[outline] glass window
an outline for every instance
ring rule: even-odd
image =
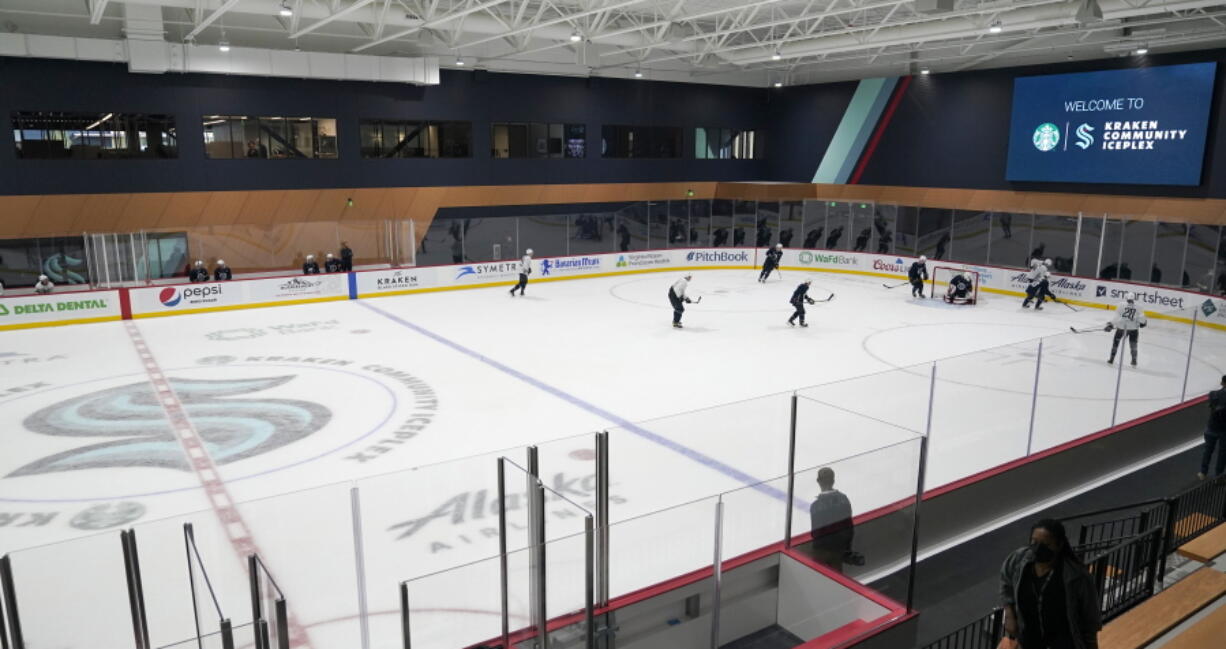
[[[602,130],[602,156],[608,158],[682,158],[682,130],[677,127],[603,125]]]
[[[567,256],[568,236],[568,225],[569,217],[564,215],[519,216],[519,256],[525,254],[527,249],[532,248],[535,257]]]
[[[1000,266],[1019,268],[1028,268],[1031,250],[1030,246],[1033,215],[1028,213],[993,212],[991,239],[989,245],[989,263]]]
[[[647,205],[643,203],[634,203],[618,211],[615,216],[617,244],[617,251],[624,252],[635,250],[642,250],[646,248],[647,238]]]
[[[735,219],[732,235],[732,247],[744,247],[753,244],[751,236],[756,230],[757,218],[756,202],[748,200],[734,200],[733,205]]]
[[[1126,271],[1128,276],[1124,277],[1120,263],[1120,257],[1123,240],[1123,221],[1108,218],[1105,222],[1101,250],[1099,276],[1104,279],[1113,279],[1118,278],[1131,279],[1131,270]]]
[[[711,225],[712,247],[724,247],[731,245],[732,234],[734,227],[734,210],[733,201],[728,199],[714,199],[712,203],[712,221]]]
[[[951,258],[959,262],[973,264],[986,264],[988,259],[988,249],[992,220],[991,213],[968,210],[954,210],[952,234],[952,249]]]
[[[613,251],[614,216],[614,212],[586,212],[584,213],[571,215],[568,230],[569,239],[568,248],[568,253],[572,255],[606,253]]]
[[[823,247],[827,249],[837,249],[842,250],[849,249],[854,243],[854,236],[849,235],[848,232],[852,226],[851,221],[851,206],[848,202],[828,201],[826,207],[826,233]]]
[[[1051,259],[1054,267],[1052,271],[1063,273],[1071,273],[1073,268],[1073,259],[1077,233],[1077,217],[1035,214],[1033,224],[1031,259]]]
[[[779,231],[779,221],[780,203],[773,201],[760,201],[757,205],[757,217],[755,239],[755,247],[762,248],[770,247],[777,243],[776,236]]]
[[[362,157],[367,158],[463,158],[472,156],[471,122],[428,122],[409,120],[362,120],[359,125],[363,135]],[[320,148],[327,154],[319,157],[335,157],[335,120],[320,120]],[[504,157],[501,152],[510,150],[507,130],[499,131],[496,124],[491,134],[493,157]],[[331,143],[326,138],[327,134],[331,135]]]
[[[952,220],[952,210],[935,208],[920,208],[918,227],[918,243],[920,253],[933,260],[947,260],[950,251]]]
[[[803,229],[803,201],[785,201],[781,203],[779,241],[786,248],[791,248],[800,242],[799,236]]]
[[[760,131],[750,130],[704,127],[696,127],[695,132],[695,159],[762,159],[764,137]]]
[[[898,255],[919,256],[917,235],[919,212],[919,208],[911,206],[897,206],[897,221],[895,251]]]
[[[694,247],[704,247],[710,245],[711,211],[711,201],[705,200],[690,200],[690,223],[689,246]]]
[[[648,249],[660,249],[668,247],[668,201],[649,201],[647,204],[650,224],[649,231]]]
[[[435,218],[420,241],[416,261],[419,266],[461,263],[472,260],[466,253],[464,242],[466,231],[472,223],[470,219],[461,219]]]
[[[256,158],[269,159],[334,159],[338,158],[336,120],[331,118],[264,116],[257,117],[208,115],[203,117],[205,156],[211,159]],[[360,134],[363,153],[380,148],[383,142],[382,134],[375,129],[363,127]]]
[[[1154,254],[1151,272],[1151,282],[1174,286],[1186,286],[1189,282],[1184,276],[1184,259],[1186,246],[1188,238],[1188,228],[1186,224],[1180,223],[1160,223],[1155,224],[1155,235]]]
[[[1209,293],[1214,285],[1214,263],[1219,236],[1219,226],[1191,225],[1188,232],[1185,261],[1182,282],[1184,287]]]
[[[1153,281],[1155,267],[1152,265],[1155,235],[1155,223],[1150,221],[1125,220],[1124,225],[1124,240],[1121,249],[1119,277],[1139,282],[1146,282]],[[1155,275],[1161,275],[1160,269]]]
[[[823,247],[826,221],[826,202],[818,200],[805,200],[803,204],[803,231],[802,249],[818,249]]]
[[[566,142],[565,157],[570,158],[584,158],[586,155],[586,125],[582,124],[565,124]]]
[[[76,159],[80,160],[111,159],[177,158],[177,134],[173,116],[146,114],[90,113],[40,111],[19,111],[11,114],[16,156],[25,159]]]
[[[563,158],[564,124],[548,124],[548,129],[547,152],[549,158]]]
[[[686,200],[674,200],[669,202],[668,209],[668,244],[669,248],[688,247],[689,243],[689,212],[690,202]]]
[[[542,123],[532,123],[529,127],[529,148],[528,157],[539,158],[549,157],[548,129],[549,125]]]
[[[852,223],[849,235],[848,242],[852,250],[859,252],[869,252],[875,249],[875,235],[873,225],[873,216],[872,205],[868,203],[853,203],[851,207],[852,213]]]
[[[1102,234],[1103,221],[1100,215],[1081,215],[1080,238],[1078,245],[1075,267],[1072,272],[1076,275],[1094,277],[1099,273],[1097,264]]]

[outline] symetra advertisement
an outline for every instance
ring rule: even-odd
[[[1011,181],[1037,181],[1169,185],[1200,185],[1216,68],[1216,62],[1019,78],[1015,79],[1008,158],[1007,179]]]

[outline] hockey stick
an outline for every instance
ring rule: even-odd
[[[1070,326],[1070,330],[1074,333],[1086,333],[1099,331],[1103,331],[1103,329],[1099,327],[1089,328],[1080,330]]]
[[[832,291],[832,294],[827,298],[818,300],[814,300],[815,303],[819,303],[828,302],[834,299],[835,295]]]
[[[1069,304],[1052,296],[1052,301],[1063,305],[1075,312],[1081,311]]]
[[[894,285],[888,285],[883,283],[882,286],[887,289],[891,289],[896,288],[903,286],[909,285],[910,283],[909,281]]]
[[[700,296],[698,297],[692,301],[693,304],[697,304],[700,303],[703,297],[704,296]]]

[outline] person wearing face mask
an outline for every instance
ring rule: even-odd
[[[1093,578],[1071,548],[1063,524],[1053,519],[1041,519],[1032,526],[1030,544],[1011,553],[1003,563],[1000,575],[1000,595],[1005,614],[1005,642],[1000,646],[1021,649],[1098,649],[1097,635],[1102,626],[1099,599]]]

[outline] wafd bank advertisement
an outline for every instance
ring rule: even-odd
[[[1007,180],[1162,185],[1200,185],[1216,69],[1216,63],[1193,64],[1015,78],[1008,157]]]

